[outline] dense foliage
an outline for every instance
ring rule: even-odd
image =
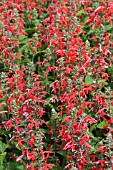
[[[18,0],[1,0],[0,5],[0,170],[82,170],[113,170],[113,2],[109,0]]]

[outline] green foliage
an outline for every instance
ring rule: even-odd
[[[110,79],[113,80],[113,66],[109,66],[111,67],[107,67],[109,68],[107,69]]]
[[[0,170],[13,170],[11,169],[16,170],[25,170],[24,166],[17,162],[14,161],[10,161],[12,160],[8,157],[10,156],[8,152],[9,144],[6,144],[1,141],[0,142]],[[8,161],[9,159],[9,163]]]
[[[112,31],[113,30],[113,26],[109,25],[106,25],[104,26],[105,32]]]
[[[6,152],[2,153],[0,155],[0,166],[4,165],[3,164],[4,158],[5,160]]]
[[[103,128],[103,127],[108,125],[108,122],[105,122],[103,121],[96,126],[101,129]]]
[[[85,78],[85,83],[88,84],[93,84],[93,80],[91,76],[87,75]]]
[[[83,2],[75,3],[74,5],[67,2],[62,2],[65,4],[60,5],[60,1],[56,2],[46,1],[47,2],[37,1],[38,5],[37,7],[28,4],[24,0],[24,10],[14,7],[14,19],[13,16],[13,8],[3,11],[3,19],[9,14],[7,28],[0,22],[2,40],[1,47],[5,53],[1,53],[0,60],[0,89],[0,119],[1,127],[0,131],[1,135],[0,148],[0,170],[24,170],[23,162],[28,166],[31,162],[35,163],[35,168],[42,166],[44,170],[48,167],[44,164],[54,163],[52,170],[59,170],[66,169],[65,166],[72,164],[73,168],[68,168],[72,170],[80,169],[89,170],[88,168],[95,168],[93,162],[101,160],[105,160],[105,154],[109,158],[112,152],[111,144],[112,137],[106,135],[112,127],[110,123],[113,110],[111,98],[113,83],[113,69],[111,57],[112,55],[111,42],[105,43],[108,36],[112,41],[112,32],[113,28],[108,21],[105,21],[103,10],[100,10],[101,6],[99,1],[91,3]],[[103,145],[109,147],[109,151],[101,152],[96,150]],[[23,30],[19,29],[19,25],[15,26],[19,21],[20,15],[24,21],[22,25]],[[22,154],[21,164],[10,156],[19,157]],[[106,53],[107,48],[111,51],[109,60]],[[97,155],[96,161],[89,157],[93,154]],[[32,154],[36,150],[35,155],[36,159],[34,162]],[[109,64],[108,69],[104,68],[104,64]],[[85,71],[82,73],[80,66],[83,66]],[[108,72],[109,80],[107,80],[107,74],[103,74]],[[65,6],[64,11],[61,7],[63,5]],[[11,27],[15,23],[14,27],[16,31]],[[40,109],[44,108],[44,113]],[[101,168],[99,164],[96,168]],[[102,49],[99,51],[101,45]],[[13,136],[16,138],[14,141]],[[90,63],[87,63],[90,59]]]
[[[81,10],[77,12],[77,17],[79,17],[83,15],[84,13],[85,15],[85,11],[83,10]]]
[[[9,145],[7,144],[1,142],[3,141],[0,141],[0,152],[2,153],[7,149]]]

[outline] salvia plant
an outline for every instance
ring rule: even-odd
[[[0,170],[113,170],[113,80],[113,2],[110,0],[49,0],[1,0],[0,5]]]

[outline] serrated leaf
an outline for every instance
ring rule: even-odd
[[[105,122],[103,121],[96,126],[101,129],[102,127],[103,129],[103,127],[108,125],[108,122]]]
[[[88,84],[93,84],[93,80],[91,76],[87,75],[85,78],[85,83]]]

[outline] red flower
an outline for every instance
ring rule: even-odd
[[[37,155],[33,152],[29,152],[27,151],[26,155],[27,153],[27,159],[33,161],[34,163],[35,159],[35,155]]]
[[[24,143],[22,138],[16,138],[17,142],[18,141],[17,145],[19,146],[23,146]]]

